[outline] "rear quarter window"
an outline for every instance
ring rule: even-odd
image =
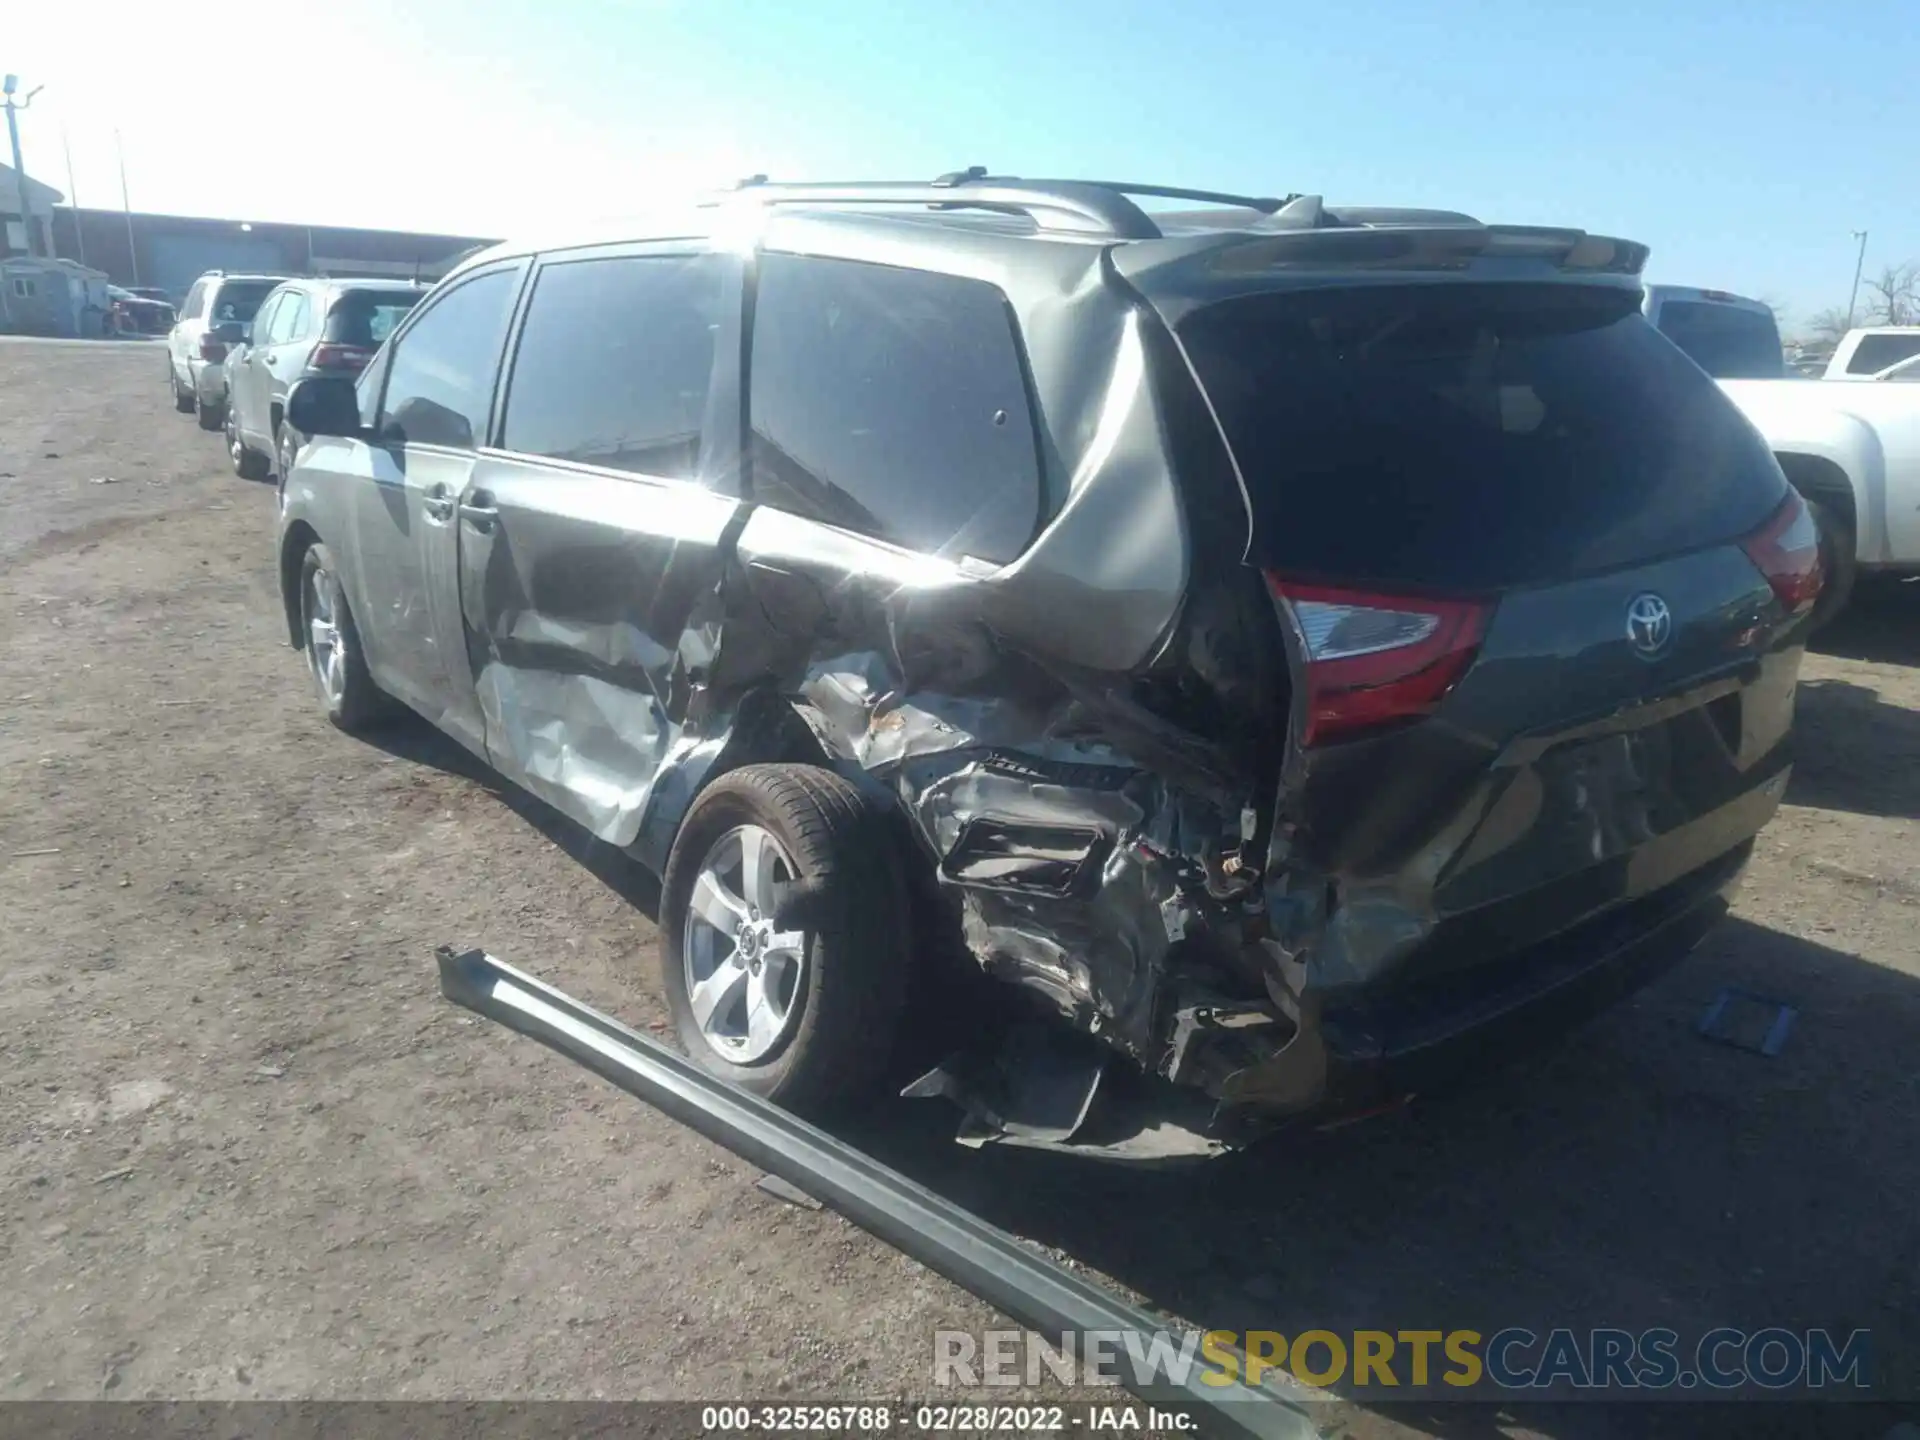
[[[777,507],[920,551],[1004,562],[1017,556],[1031,538],[1038,518],[1040,475],[1033,420],[1011,308],[997,287],[980,280],[855,262],[769,254],[761,262],[751,354],[752,465],[755,497]]]
[[[1868,335],[1862,337],[1847,365],[1847,374],[1870,374],[1878,372],[1920,354],[1920,331],[1912,335]]]

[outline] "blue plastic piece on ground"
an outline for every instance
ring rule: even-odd
[[[1695,1029],[1702,1038],[1754,1052],[1772,1058],[1779,1054],[1797,1017],[1797,1010],[1782,1002],[1735,987],[1724,987],[1715,997]],[[1735,1008],[1735,1001],[1772,1009],[1774,1016],[1764,1035],[1757,1043],[1724,1028],[1730,1012]]]

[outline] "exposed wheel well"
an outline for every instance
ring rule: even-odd
[[[301,625],[300,590],[301,569],[307,550],[321,540],[316,531],[303,521],[297,521],[288,528],[282,540],[280,555],[280,583],[290,643],[294,648],[303,648],[304,642]]]
[[[1776,452],[1776,459],[1792,485],[1803,497],[1819,501],[1830,513],[1842,518],[1857,535],[1858,527],[1853,486],[1846,474],[1838,465],[1822,457],[1790,452]]]

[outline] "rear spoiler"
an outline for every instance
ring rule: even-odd
[[[1160,302],[1164,299],[1203,301],[1264,286],[1267,277],[1296,279],[1302,283],[1327,283],[1342,274],[1392,272],[1469,277],[1602,283],[1636,290],[1650,251],[1643,243],[1566,228],[1486,224],[1447,212],[1371,211],[1321,212],[1292,218],[1303,200],[1245,229],[1116,247],[1110,254],[1115,271]]]

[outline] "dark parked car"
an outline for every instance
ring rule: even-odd
[[[164,299],[114,286],[108,286],[109,307],[107,325],[113,334],[167,334],[175,324],[176,314],[173,306]]]
[[[1643,246],[1574,231],[1485,225],[1468,216],[1076,182],[1017,182],[969,172],[926,185],[750,186],[668,228],[474,257],[419,305],[360,378],[297,385],[288,413],[310,442],[285,486],[278,555],[287,621],[334,722],[354,730],[405,704],[509,778],[661,875],[662,980],[684,1042],[704,1067],[794,1107],[818,1108],[880,1082],[910,1017],[985,992],[964,1052],[910,1088],[961,1100],[971,1135],[1134,1158],[1211,1152],[1292,1117],[1366,1108],[1589,1013],[1681,958],[1713,924],[1786,784],[1795,683],[1820,568],[1808,514],[1749,425],[1639,311]]]
[[[242,478],[264,479],[270,469],[284,478],[301,438],[284,423],[287,396],[295,382],[310,376],[357,376],[397,324],[426,291],[418,285],[329,279],[296,279],[285,282],[262,302],[243,345],[232,349],[223,366],[228,398],[225,415],[225,434],[232,466]]]

